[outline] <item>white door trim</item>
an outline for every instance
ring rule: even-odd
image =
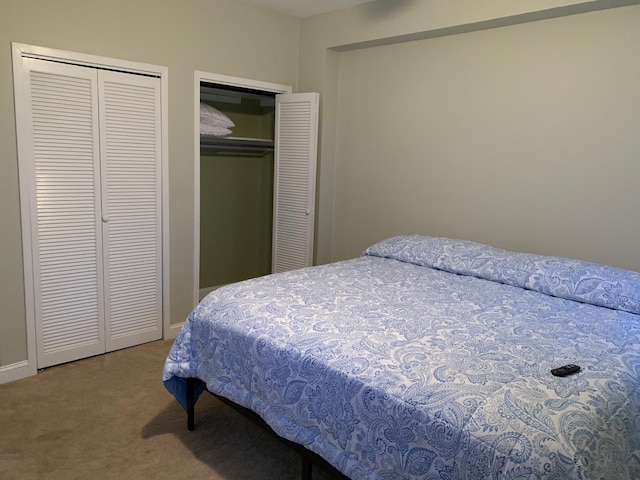
[[[201,82],[208,82],[223,85],[239,87],[279,94],[285,93],[292,94],[292,87],[287,85],[278,84],[230,76],[210,73],[195,70],[194,75],[194,269],[193,302],[194,307],[199,303],[200,299],[199,272],[200,274],[200,118],[199,114],[200,110],[200,90]]]
[[[28,138],[21,131],[27,117],[23,107],[28,105],[25,88],[27,79],[23,67],[23,58],[34,58],[97,68],[112,69],[126,72],[159,77],[161,85],[161,125],[162,211],[162,231],[163,251],[162,255],[163,303],[163,337],[169,339],[170,329],[169,301],[170,299],[169,244],[168,131],[168,71],[167,67],[61,50],[12,42],[12,54],[17,137],[18,159],[25,158],[29,151]],[[23,258],[25,293],[27,350],[26,369],[21,361],[20,371],[27,376],[37,374],[35,320],[33,263],[31,256],[31,246],[32,232],[30,227],[31,209],[28,196],[22,192],[28,192],[30,179],[26,177],[22,168],[19,177],[22,228]]]

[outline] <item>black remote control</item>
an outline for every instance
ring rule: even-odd
[[[582,368],[576,365],[570,364],[557,368],[551,370],[552,375],[560,377],[568,376],[577,372]]]

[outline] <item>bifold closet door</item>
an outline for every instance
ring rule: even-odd
[[[101,149],[103,252],[104,263],[106,351],[110,351],[158,339],[162,337],[162,316],[161,177],[160,82],[159,78],[102,70],[98,70],[98,83]]]
[[[49,366],[161,338],[161,292],[160,133],[159,79],[35,59],[23,58],[27,79],[29,145],[26,166],[29,178],[30,230],[38,368]]]
[[[316,168],[317,162],[317,141],[319,98],[319,93],[297,93],[276,95],[275,130],[275,166],[272,271],[276,273],[312,265],[314,240]]]
[[[102,263],[99,259],[102,254],[100,168],[97,79],[96,71],[87,68],[33,59],[23,59],[28,75],[28,120],[31,136],[29,144],[31,161],[26,163],[30,170],[31,237],[38,368],[65,362],[105,352],[104,305],[104,291]]]

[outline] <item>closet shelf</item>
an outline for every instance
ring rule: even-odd
[[[218,155],[222,154],[246,156],[261,156],[274,151],[274,140],[240,137],[218,137],[201,135],[200,140],[201,149],[215,150]]]

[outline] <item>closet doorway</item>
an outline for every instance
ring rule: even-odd
[[[17,44],[13,44],[23,247],[29,364],[41,368],[123,348],[162,338],[165,318],[168,255],[163,241],[168,235],[166,219],[166,127],[166,68]]]
[[[223,285],[280,271],[310,266],[313,260],[317,134],[319,95],[315,93],[292,94],[289,86],[195,71],[195,161],[194,304],[211,291]]]

